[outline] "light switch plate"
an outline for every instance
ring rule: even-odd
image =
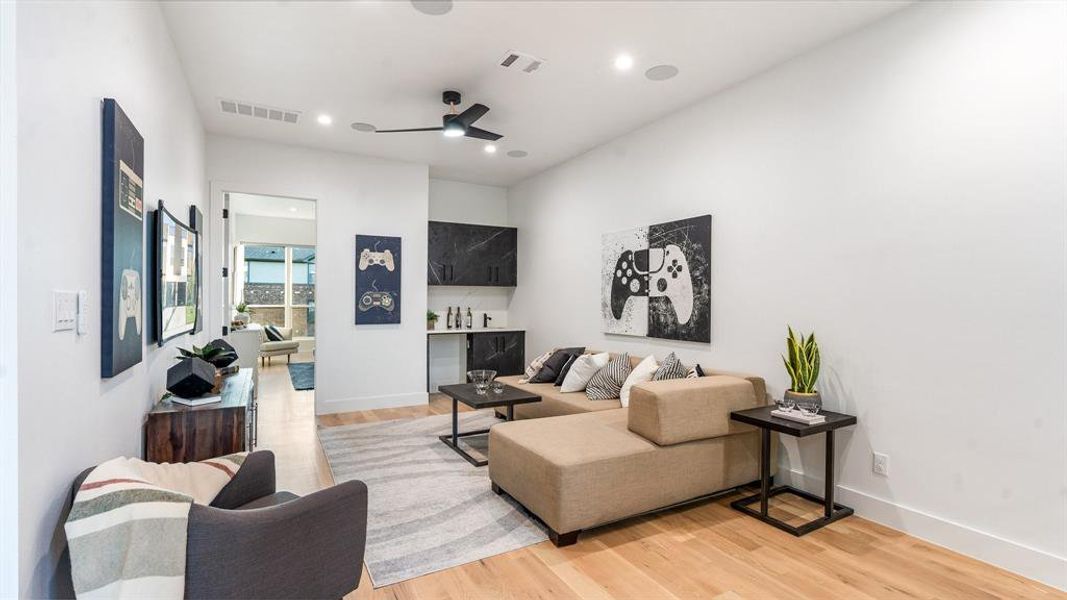
[[[78,308],[78,297],[76,292],[62,291],[53,291],[53,331],[75,330]]]

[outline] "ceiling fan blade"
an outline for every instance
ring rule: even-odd
[[[452,119],[461,122],[465,127],[468,127],[487,113],[490,109],[484,105],[477,103],[458,114]]]
[[[415,132],[438,131],[442,131],[444,127],[434,127],[430,128],[422,128],[404,129],[382,130],[376,130],[375,133],[386,133],[409,132]]]
[[[504,136],[498,134],[474,127],[467,127],[465,134],[466,137],[485,140],[494,141],[501,139]]]

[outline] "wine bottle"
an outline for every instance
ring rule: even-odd
[[[463,317],[460,306],[457,306],[455,314],[455,325],[457,329],[463,329]]]
[[[470,329],[473,328],[473,316],[470,308],[468,305],[466,312],[466,328]]]
[[[447,329],[452,329],[453,325],[453,316],[451,307],[449,305],[446,320],[446,325]]]

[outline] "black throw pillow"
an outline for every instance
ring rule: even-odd
[[[270,341],[276,342],[279,341],[283,341],[284,338],[280,332],[275,326],[271,325],[265,328],[265,332],[269,342]]]
[[[571,355],[579,355],[584,352],[584,347],[575,347],[571,348],[564,348],[556,350],[549,359],[545,361],[541,368],[536,375],[529,380],[529,383],[554,383]]]
[[[556,378],[554,384],[557,387],[561,386],[566,376],[576,360],[581,354],[571,354]]]

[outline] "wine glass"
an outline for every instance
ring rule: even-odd
[[[821,407],[819,402],[814,398],[797,399],[797,407],[803,416],[808,417],[812,417],[820,413]]]
[[[787,396],[784,396],[780,398],[776,398],[775,402],[779,410],[786,412],[793,410],[795,403],[793,399]]]

